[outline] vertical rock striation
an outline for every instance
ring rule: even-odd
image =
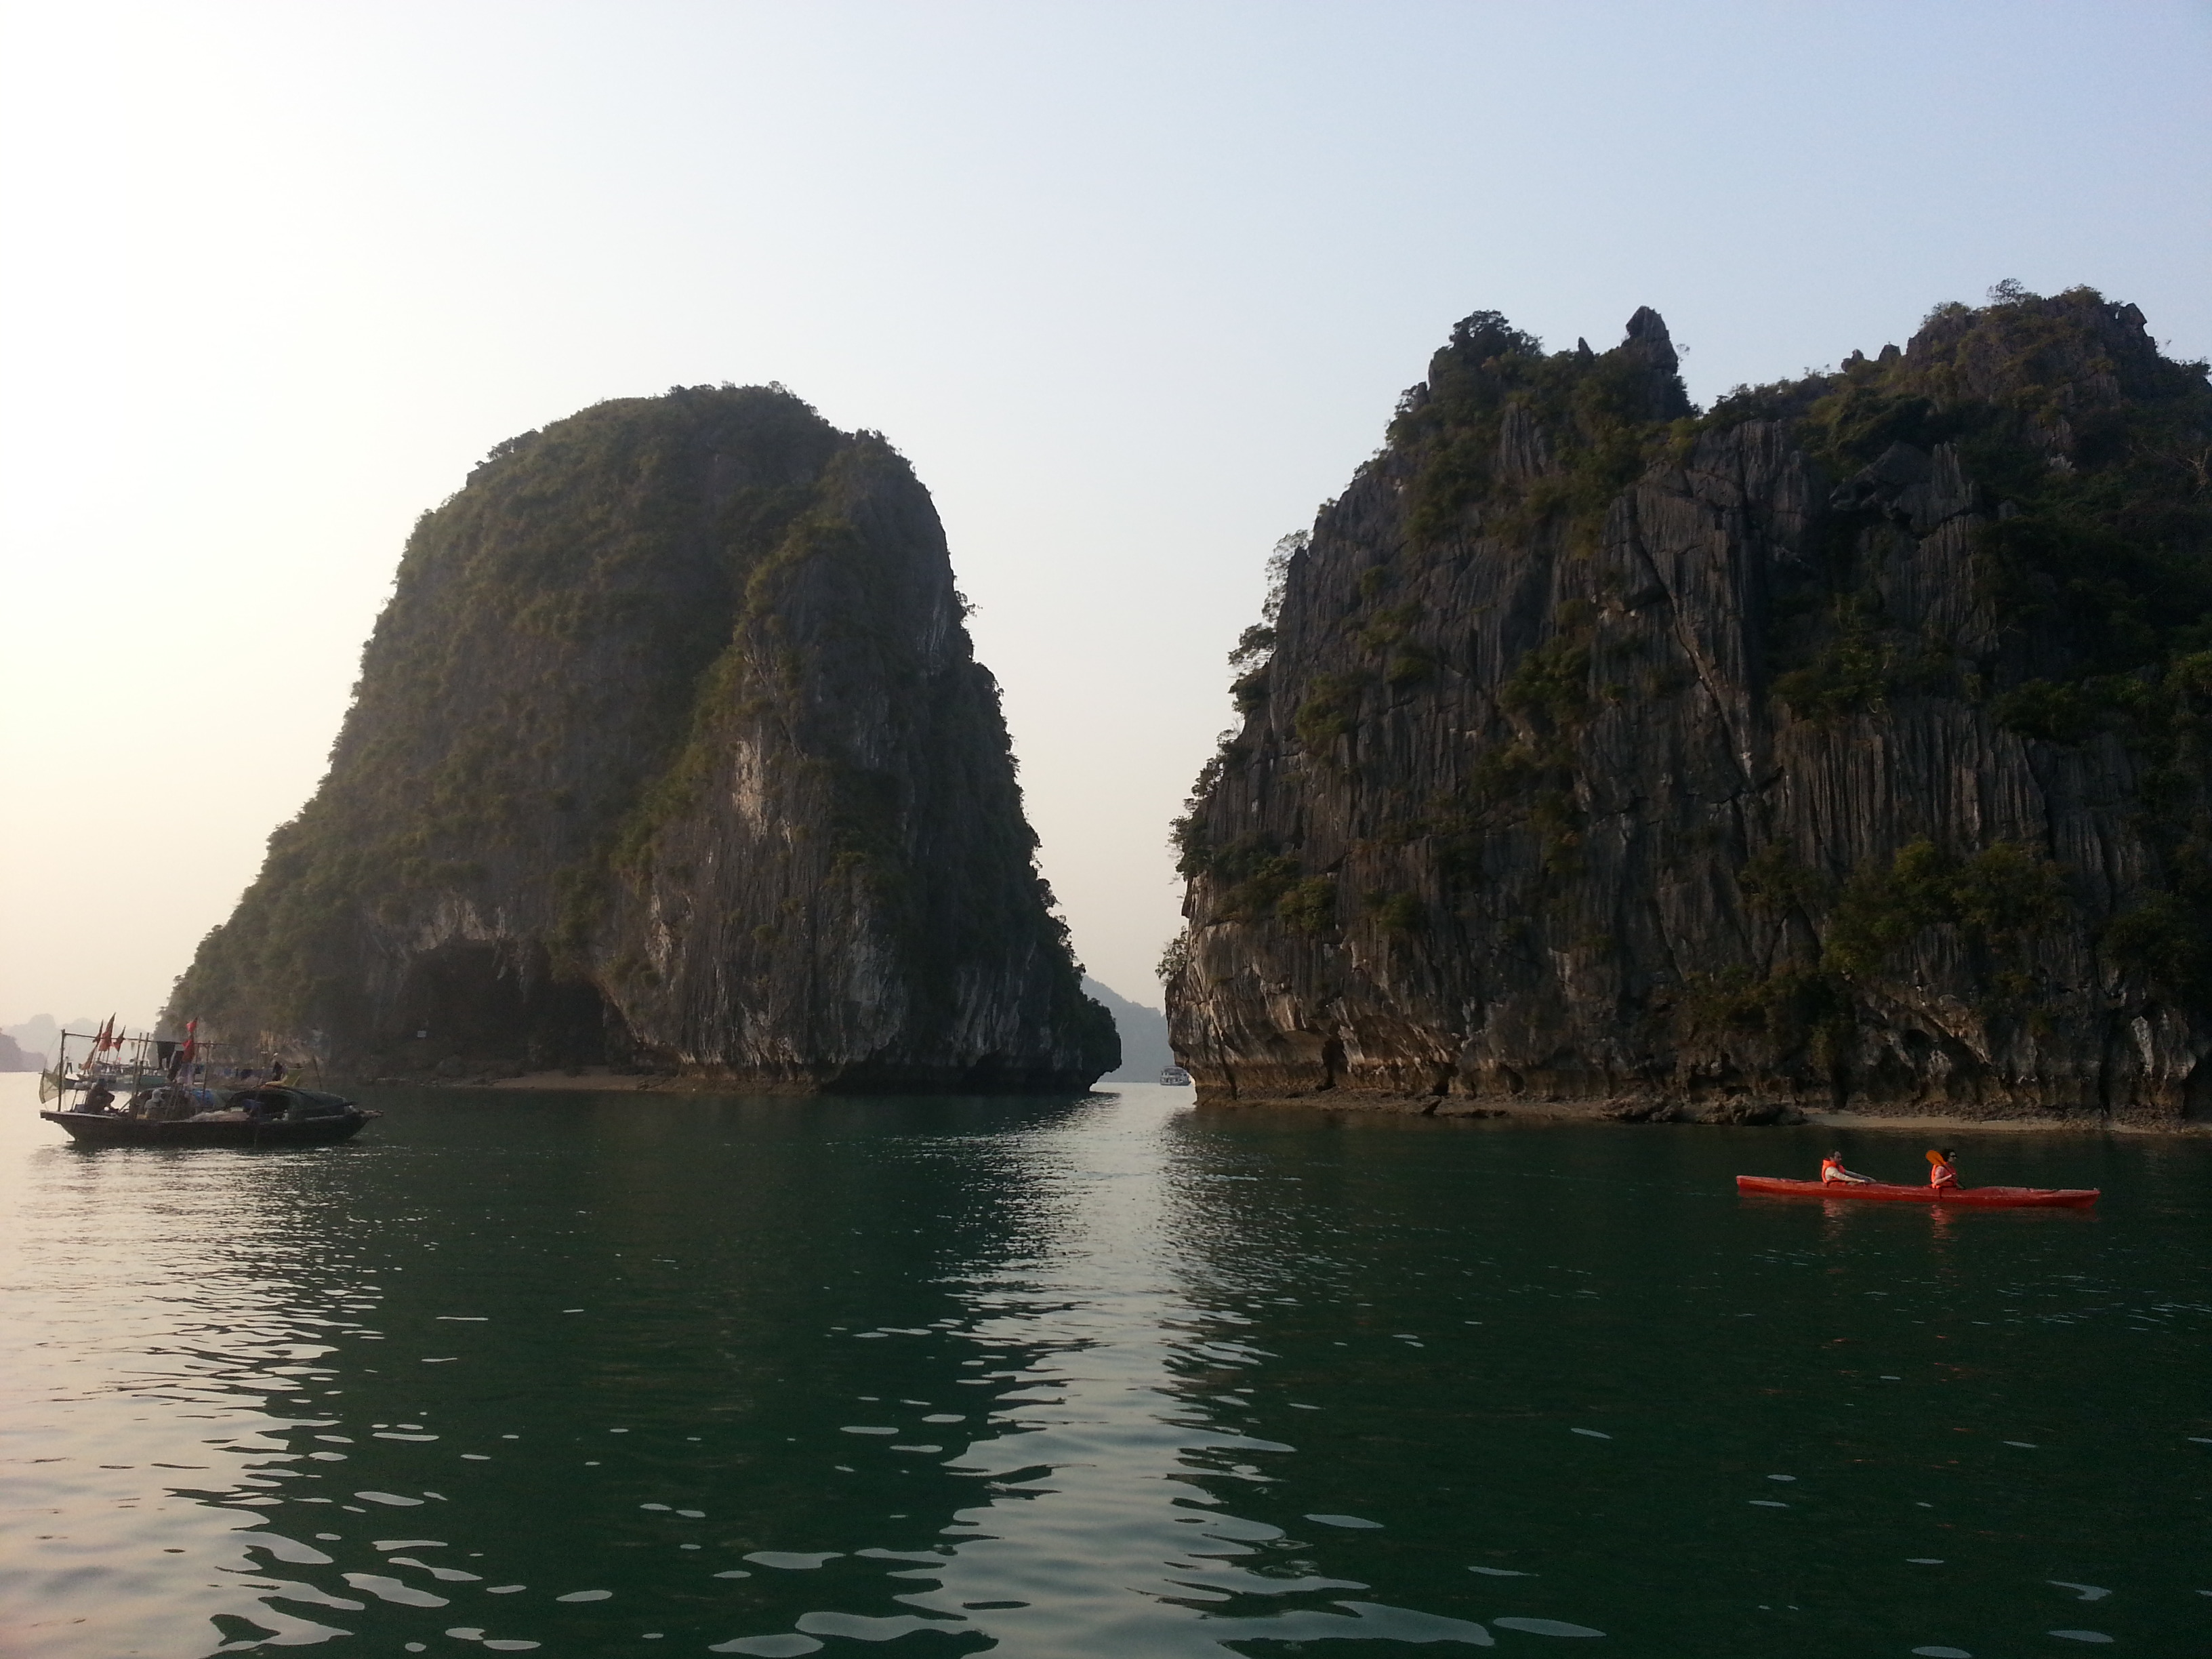
[[[1401,404],[1387,446],[1319,515],[1271,625],[1248,634],[1237,696],[1246,717],[1200,780],[1177,832],[1189,893],[1168,988],[1175,1046],[1207,1101],[1314,1098],[1450,1112],[1525,1103],[1623,1116],[1764,1121],[1796,1107],[2179,1124],[2212,1102],[2212,813],[2204,742],[2212,716],[2212,398],[2203,368],[2163,359],[2136,312],[2083,289],[2046,300],[2003,286],[1987,308],[1939,307],[1905,349],[1691,409],[1662,321],[1640,310],[1618,348],[1548,354],[1492,313],[1467,319]]]
[[[926,490],[880,436],[837,432],[781,388],[698,388],[603,404],[503,445],[413,534],[320,792],[272,838],[262,874],[179,981],[169,1011],[236,1034],[318,1030],[343,1066],[404,1072],[631,1063],[756,1087],[842,1090],[1084,1088],[1117,1060],[1110,1018],[1086,997],[1036,870],[994,679],[973,658],[939,525]]]

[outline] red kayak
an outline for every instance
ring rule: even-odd
[[[1950,1188],[1938,1188],[1927,1185],[1834,1182],[1741,1176],[1735,1181],[1741,1193],[1768,1195],[1906,1202],[1937,1202],[1952,1206],[2002,1208],[2033,1207],[2081,1207],[2093,1205],[2100,1195],[2100,1189],[2049,1189],[2009,1187]]]

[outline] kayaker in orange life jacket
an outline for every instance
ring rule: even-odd
[[[1839,1151],[1831,1152],[1822,1162],[1820,1178],[1823,1183],[1862,1184],[1875,1184],[1872,1178],[1850,1171],[1844,1165]]]
[[[1958,1187],[1959,1178],[1952,1162],[1955,1153],[1951,1149],[1929,1150],[1926,1155],[1930,1166],[1929,1181],[1930,1186],[1939,1189]]]

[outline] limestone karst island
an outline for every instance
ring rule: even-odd
[[[1166,963],[1173,1042],[1205,1102],[1321,1101],[1449,1113],[1508,1109],[1760,1123],[1808,1109],[2174,1126],[2212,1110],[2212,400],[2203,367],[2163,358],[2137,309],[2082,288],[2050,299],[2002,289],[1986,308],[1939,307],[1905,346],[1692,408],[1663,321],[1642,309],[1616,346],[1548,353],[1494,313],[1468,317],[1399,406],[1385,447],[1290,547],[1275,607],[1238,647],[1240,727],[1224,741],[1176,826],[1190,927]]]
[[[1119,1061],[1112,1018],[1084,994],[1025,823],[994,679],[973,658],[941,529],[927,491],[882,437],[837,431],[781,388],[695,388],[603,404],[503,444],[413,533],[320,792],[273,836],[262,874],[177,983],[170,1015],[217,1035],[314,1032],[326,1066],[345,1075],[479,1079],[592,1067],[775,1091],[1080,1091]]]

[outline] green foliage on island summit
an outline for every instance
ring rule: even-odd
[[[2124,720],[2140,714],[2143,690],[2181,659],[2212,647],[2212,395],[2204,365],[2165,359],[2141,331],[2140,315],[2083,288],[2047,299],[2000,283],[1988,307],[1938,307],[1906,353],[1853,358],[1840,372],[1730,393],[1698,425],[1721,431],[1750,420],[1780,420],[1832,482],[1877,465],[1893,445],[1926,453],[1950,445],[1990,517],[1976,536],[1978,593],[2028,648],[2014,664],[1973,665],[1988,678],[2011,674],[1997,695],[1997,716],[2028,737],[2079,742],[2106,715]],[[1887,693],[1934,689],[1929,676],[1911,684],[1912,642],[1883,636],[1880,597],[1863,585],[1864,573],[1839,564],[1825,607],[1834,619],[1827,659],[1777,690],[1814,714],[1877,708]],[[1838,512],[1831,534],[1859,529],[1880,509],[1873,503]]]
[[[1676,422],[1693,413],[1678,374],[1675,353],[1653,313],[1639,312],[1623,345],[1600,355],[1585,347],[1545,355],[1537,338],[1515,329],[1498,313],[1480,312],[1461,321],[1431,362],[1428,381],[1405,398],[1389,431],[1393,447],[1418,459],[1406,530],[1415,544],[1433,542],[1460,529],[1471,508],[1482,508],[1482,532],[1499,536],[1526,535],[1553,518],[1568,522],[1586,545],[1615,496],[1658,458]],[[1540,465],[1508,467],[1504,439],[1510,419],[1527,434],[1524,459]]]

